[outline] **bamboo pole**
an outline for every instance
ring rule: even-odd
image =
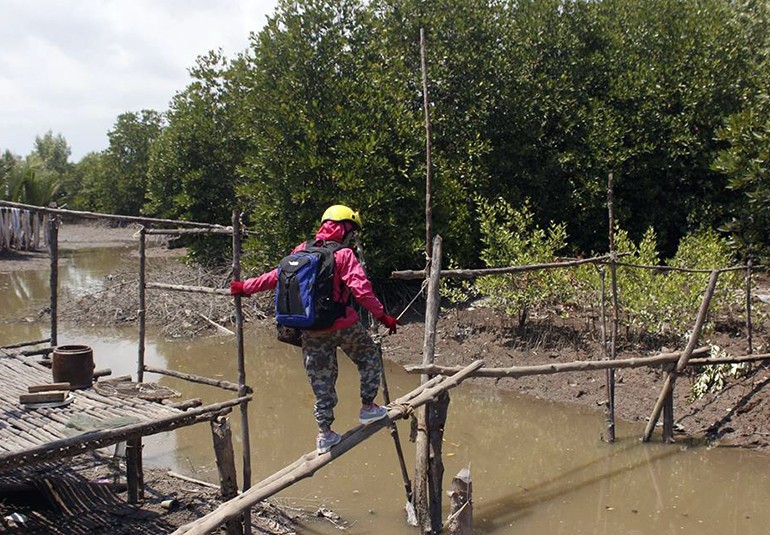
[[[302,456],[293,463],[266,478],[235,498],[222,504],[211,513],[179,528],[171,535],[202,535],[210,533],[227,520],[238,516],[242,510],[270,497],[303,479],[311,477],[320,469],[327,465],[390,424],[393,419],[407,418],[412,411],[434,399],[442,392],[455,387],[483,365],[483,361],[479,360],[471,364],[453,376],[438,378],[418,387],[409,393],[394,401],[389,409],[387,418],[365,425],[358,425],[343,435],[342,441],[328,452],[320,455],[313,451]]]
[[[590,263],[609,263],[612,258],[608,255],[585,259],[569,260],[550,263],[492,268],[468,269],[458,269],[442,270],[440,277],[468,279],[491,275],[499,275],[520,273],[548,269],[557,269],[577,266]],[[745,265],[720,268],[711,268],[699,269],[683,268],[670,266],[633,264],[616,261],[615,265],[619,267],[646,269],[662,272],[672,271],[694,273],[710,273],[715,269],[724,272],[745,270]],[[391,278],[402,280],[424,279],[426,275],[426,270],[406,270],[391,272]],[[631,253],[617,253],[616,257],[621,258]],[[767,266],[753,266],[754,269],[765,269]]]
[[[228,289],[206,287],[200,286],[176,285],[163,283],[149,282],[145,284],[147,289],[156,289],[194,293],[215,294],[227,296],[231,296]]]
[[[430,102],[428,88],[427,63],[426,52],[426,43],[424,29],[420,27],[420,49],[423,97],[423,103],[426,138],[426,204],[425,208],[426,228],[426,255],[430,256],[433,240],[432,201],[432,134],[430,112]]]
[[[719,270],[713,270],[709,279],[708,285],[691,335],[687,345],[677,361],[675,369],[667,373],[664,382],[664,384],[654,409],[647,424],[642,440],[644,442],[648,442],[656,425],[668,396],[672,396],[677,374],[682,372],[691,356],[698,340],[715,290],[719,274]],[[672,437],[665,437],[670,440]]]
[[[710,273],[715,270],[727,272],[728,271],[741,271],[745,270],[745,266],[734,266],[722,268],[687,268],[671,266],[657,265],[648,265],[617,262],[616,265],[622,267],[652,270],[658,272],[665,272],[672,271],[688,273]]]
[[[429,487],[434,488],[433,476],[437,475],[431,468],[431,464],[436,463],[436,469],[441,458],[431,460],[431,440],[430,433],[433,428],[429,420],[430,406],[417,410],[417,430],[415,476],[413,480],[413,497],[418,526],[422,532],[437,532],[433,522],[435,516],[435,507],[438,507],[438,517],[440,522],[440,496],[434,501],[435,493],[429,493]],[[442,249],[442,236],[436,236],[433,242],[433,248],[430,260],[430,275],[427,293],[427,301],[423,350],[423,365],[433,364],[435,359],[435,350],[436,330],[440,300],[439,296]],[[427,383],[431,378],[424,373],[421,377],[421,384]]]
[[[246,381],[243,323],[244,324],[241,295],[233,295],[236,324],[236,340],[238,367],[238,374],[239,396],[244,396],[247,390]],[[251,460],[248,412],[248,401],[240,405],[242,437],[242,456],[243,476],[242,487],[245,493],[251,486]],[[235,208],[232,213],[232,243],[233,251],[232,270],[233,280],[241,280],[241,233],[240,212]],[[250,509],[248,508],[244,511],[243,520],[244,533],[248,535],[251,533]]]
[[[614,360],[576,361],[564,363],[524,366],[519,366],[504,368],[483,368],[475,372],[474,377],[500,378],[517,378],[538,375],[545,375],[569,372],[584,372],[605,370],[609,368],[619,369],[655,366],[659,366],[677,362],[683,352],[671,352],[649,357],[644,357]],[[406,366],[405,371],[410,374],[420,374],[453,375],[463,368],[460,367],[434,365],[420,365]],[[691,359],[687,365],[702,365],[723,363],[727,361],[733,362],[740,361],[740,356],[731,358],[725,358]],[[704,355],[710,353],[710,348],[706,347],[694,349],[692,355]],[[760,355],[750,356],[754,360],[760,360]],[[770,354],[766,354],[764,358],[770,358]]]
[[[609,234],[610,276],[612,299],[612,318],[609,357],[611,361],[616,359],[619,313],[617,277],[617,257],[615,248],[614,233],[615,222],[614,217],[614,178],[611,172],[608,179],[608,202]],[[610,367],[607,371],[607,384],[608,404],[607,408],[608,424],[608,442],[613,443],[615,439],[615,369]]]
[[[173,229],[147,229],[146,233],[149,235],[170,235],[174,236],[191,235],[206,235],[215,234],[232,235],[232,230],[229,226],[224,228],[219,228]]]
[[[753,354],[753,330],[751,310],[751,295],[752,273],[752,260],[749,258],[746,263],[745,285],[746,291],[745,289],[746,298],[745,302],[746,326],[748,346],[748,353]]]
[[[131,216],[119,215],[85,211],[78,211],[51,207],[49,208],[6,201],[0,201],[0,206],[4,206],[29,210],[35,212],[51,215],[63,215],[79,217],[89,219],[103,219],[128,223],[169,225],[173,225],[187,227],[211,229],[222,229],[227,228],[220,225],[176,220]]]
[[[485,276],[511,274],[527,272],[548,269],[557,269],[578,266],[591,263],[603,263],[607,262],[611,259],[610,255],[605,255],[584,259],[569,260],[550,263],[536,264],[521,266],[513,266],[492,268],[474,269],[456,269],[442,270],[440,276],[446,278],[457,278],[468,279]],[[406,280],[425,279],[427,270],[406,270],[404,271],[396,271],[391,273],[391,278]],[[628,254],[627,252],[617,256],[624,256]]]
[[[137,382],[142,383],[144,375],[145,353],[146,321],[146,231],[146,227],[142,227],[139,234],[139,290],[138,331],[139,329],[137,373]]]
[[[18,343],[9,345],[0,346],[0,350],[4,350],[13,349],[52,342],[50,338],[44,338],[46,339],[34,340],[36,341],[22,342]]]
[[[187,381],[216,387],[231,391],[240,392],[240,386],[229,381],[213,379],[201,376],[165,369],[145,365],[143,369],[147,372],[159,374],[182,379]],[[248,387],[246,387],[246,394],[251,394],[252,390]]]
[[[50,269],[50,341],[52,347],[58,346],[58,234],[59,218],[53,214],[48,217],[49,241]]]

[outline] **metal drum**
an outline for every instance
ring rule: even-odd
[[[53,382],[70,382],[70,389],[78,389],[91,387],[93,383],[93,373],[95,368],[92,348],[84,345],[63,345],[55,348],[53,352],[52,363]]]

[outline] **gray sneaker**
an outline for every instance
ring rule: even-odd
[[[386,417],[388,412],[385,407],[381,407],[374,403],[369,406],[363,406],[360,411],[359,422],[364,425],[372,422],[377,421]]]
[[[330,429],[329,431],[319,433],[317,437],[317,453],[321,454],[329,452],[333,446],[339,443],[342,439],[342,437]]]

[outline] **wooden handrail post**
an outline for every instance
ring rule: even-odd
[[[416,410],[417,425],[415,477],[413,479],[414,488],[412,493],[418,526],[423,533],[437,533],[441,526],[437,530],[433,523],[435,518],[441,519],[441,509],[440,482],[436,484],[436,477],[444,474],[439,451],[433,451],[433,459],[431,459],[431,445],[435,442],[430,438],[431,425],[429,416],[432,412],[431,407],[433,402]],[[436,236],[433,241],[433,246],[430,266],[423,352],[423,365],[430,365],[434,363],[436,332],[440,300],[440,280],[442,249],[442,236]],[[421,377],[421,384],[427,383],[431,378],[424,373]],[[429,488],[434,491],[429,494]]]
[[[244,324],[241,296],[235,294],[234,299],[236,326],[236,337],[238,368],[238,374],[239,396],[243,396],[247,390],[246,382],[243,322]],[[248,402],[243,402],[240,407],[242,435],[243,479],[242,487],[244,492],[251,487],[251,467],[250,444],[248,413]],[[235,208],[232,213],[232,226],[233,232],[232,236],[233,258],[232,262],[233,280],[241,280],[241,262],[240,264],[242,242],[240,216],[240,212]],[[244,511],[243,518],[244,533],[247,535],[251,534],[250,507]]]
[[[146,326],[146,227],[141,227],[139,234],[139,305],[138,315],[139,329],[137,375],[137,382],[143,382],[145,358]]]
[[[50,260],[50,346],[58,346],[58,237],[59,217],[53,213],[48,219],[49,252]]]

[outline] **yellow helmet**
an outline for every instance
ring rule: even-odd
[[[362,221],[360,216],[357,212],[346,206],[342,205],[333,205],[325,211],[322,217],[322,222],[329,220],[338,222],[345,221],[349,221],[355,224],[358,228],[362,228]]]

